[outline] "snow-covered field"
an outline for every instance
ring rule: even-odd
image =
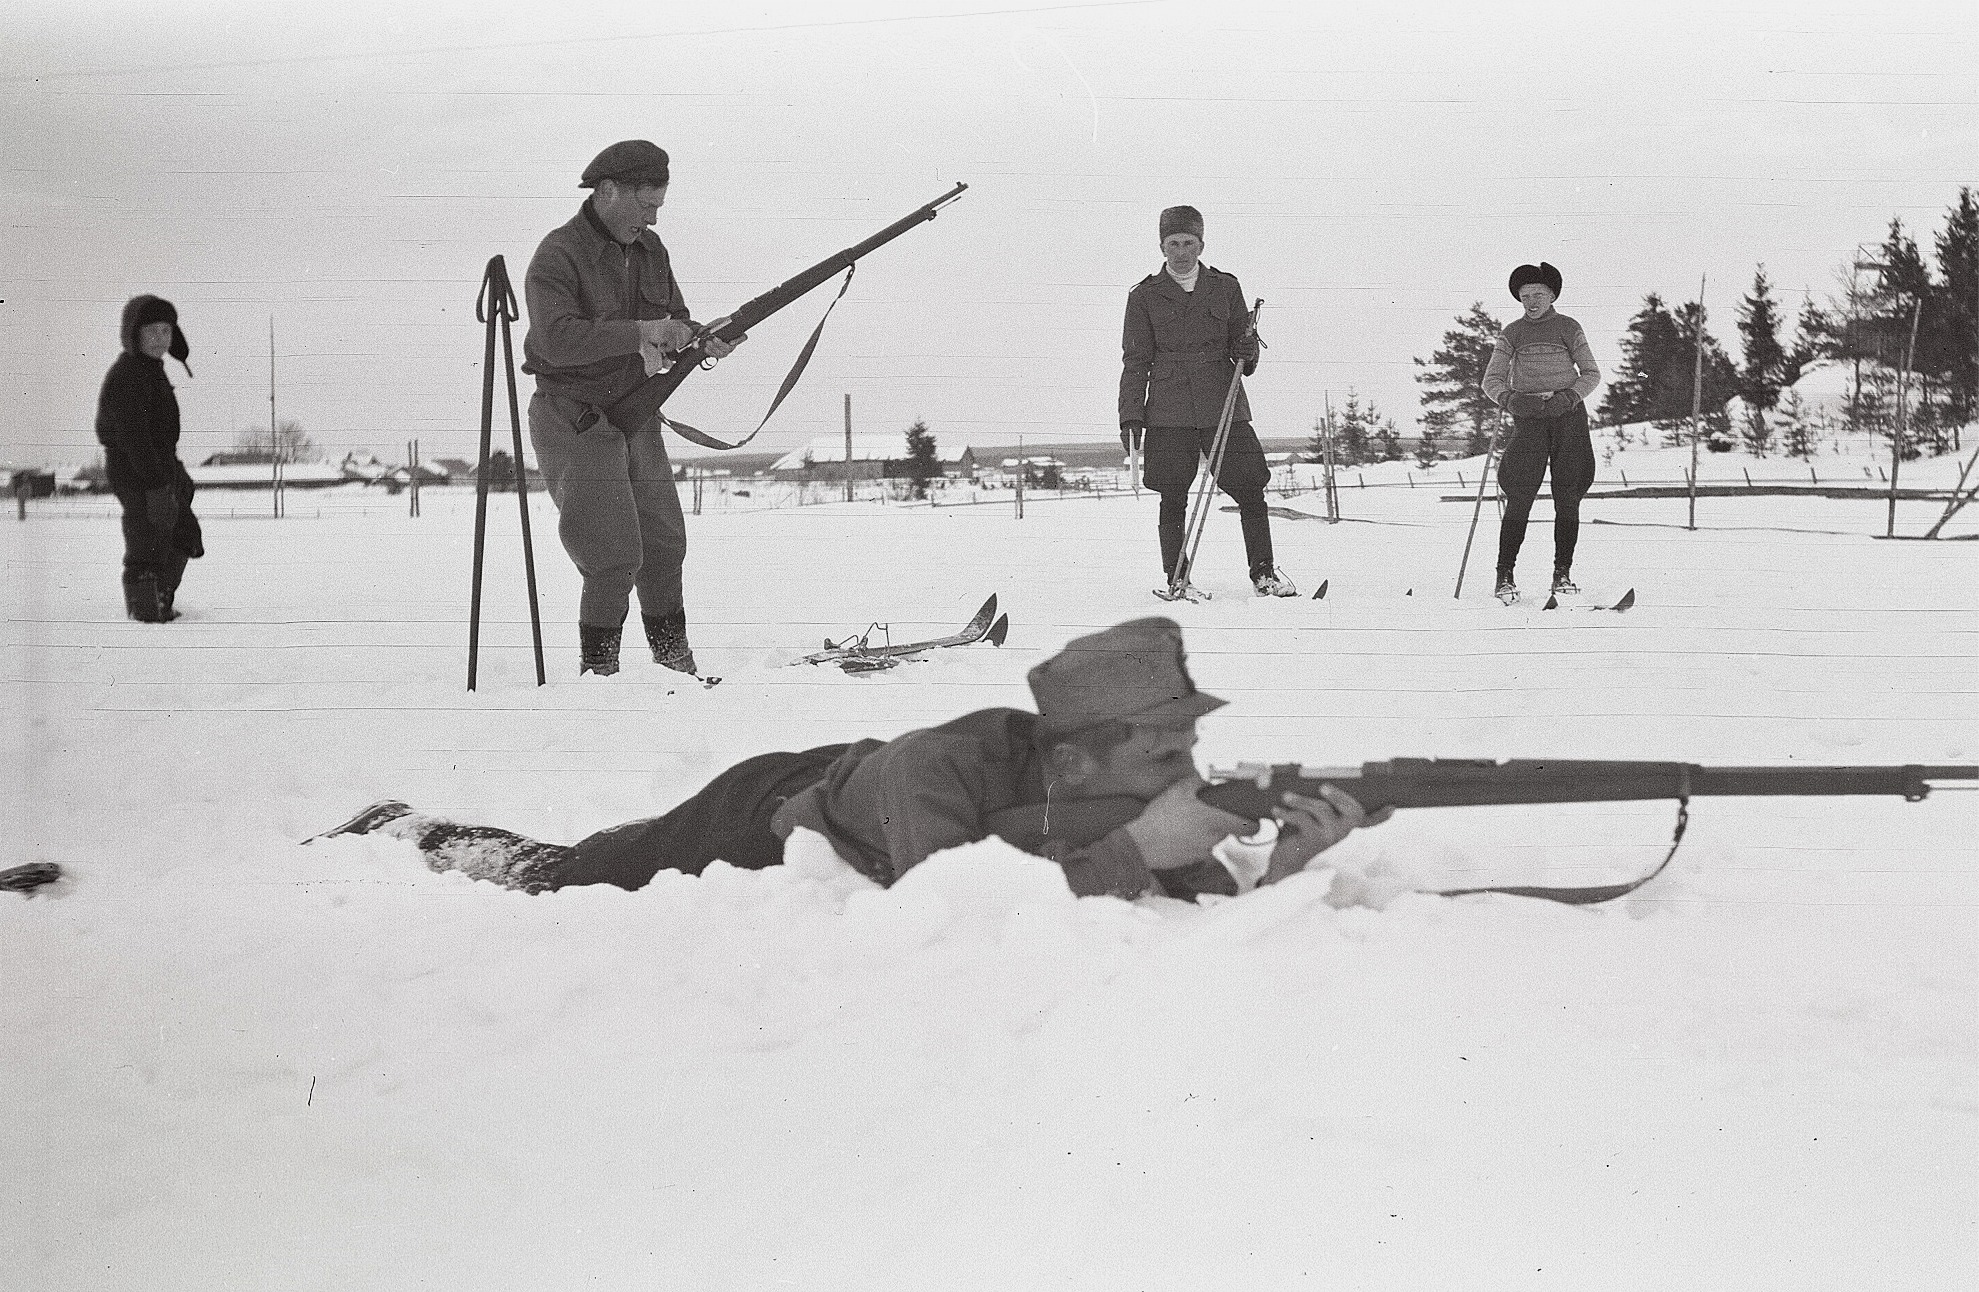
[[[542,499],[535,514],[551,686],[534,688],[513,498],[497,500],[480,691],[464,691],[471,497],[432,491],[422,519],[359,509],[277,520],[215,514],[168,628],[122,618],[115,523],[57,503],[0,526],[7,622],[4,865],[58,861],[67,878],[31,900],[0,893],[0,1282],[26,1289],[456,1289],[1937,1288],[1961,1285],[1979,1261],[1979,798],[1700,800],[1672,871],[1623,903],[1579,910],[1508,897],[1389,896],[1410,885],[1616,879],[1655,864],[1674,819],[1671,804],[1408,813],[1328,854],[1331,868],[1216,906],[1072,899],[1048,866],[991,842],[938,857],[884,892],[828,860],[530,898],[424,869],[408,845],[381,838],[295,844],[381,796],[561,841],[669,806],[747,754],[906,731],[985,705],[1028,703],[1023,671],[1079,633],[1156,610],[1152,495],[937,509],[857,504],[691,517],[690,605],[708,692],[634,659],[617,678],[575,680],[574,581]],[[1495,527],[1488,504],[1462,601],[1450,598],[1471,507],[1402,487],[1343,491],[1348,523],[1276,522],[1282,565],[1321,601],[1249,597],[1233,515],[1215,516],[1199,569],[1215,601],[1181,609],[1198,683],[1233,703],[1203,724],[1203,761],[1548,756],[1777,763],[1978,762],[1979,543],[1882,542],[1882,503],[1794,498],[1705,499],[1688,533],[1683,499],[1590,502],[1577,569],[1591,602],[1638,590],[1627,616],[1501,608],[1486,597]],[[1012,637],[864,678],[789,663],[821,641],[888,619],[897,637],[948,629],[997,591]],[[1633,450],[1601,475],[1673,476],[1673,452]],[[1536,589],[1551,553],[1542,502],[1521,570]],[[1898,532],[1922,533],[1939,505],[1903,503]],[[1905,466],[1905,484],[1949,484],[1940,462]]]

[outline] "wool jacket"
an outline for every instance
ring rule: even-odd
[[[785,839],[800,825],[827,837],[841,857],[881,885],[889,885],[934,853],[998,834],[997,816],[1036,817],[1012,810],[1047,803],[1043,758],[1037,742],[1037,713],[993,707],[884,742],[869,739],[850,746],[828,769],[822,781],[790,798],[772,817],[772,830]],[[1125,829],[1115,829],[1093,843],[1077,847],[1060,838],[1040,839],[1034,830],[1002,834],[1008,843],[1058,863],[1075,895],[1134,897],[1163,889],[1178,897],[1198,892],[1235,892],[1230,875],[1212,860],[1180,872],[1151,872]]]
[[[1130,291],[1125,310],[1118,412],[1121,427],[1137,422],[1147,426],[1203,428],[1217,425],[1235,366],[1234,357],[1249,325],[1248,307],[1237,277],[1201,264],[1195,291],[1187,292],[1163,268],[1146,277]],[[1249,423],[1250,409],[1240,383],[1232,422]],[[1255,359],[1245,363],[1245,375],[1255,370]]]
[[[689,312],[673,273],[668,252],[656,234],[646,228],[630,246],[620,243],[605,230],[587,201],[577,214],[542,239],[525,276],[525,299],[529,317],[522,370],[536,377],[537,392],[569,397],[594,406],[608,406],[638,385],[647,375],[640,355],[640,320],[689,319]]]
[[[181,429],[179,407],[162,359],[149,358],[138,350],[135,327],[130,322],[133,311],[127,309],[122,334],[122,352],[107,372],[100,389],[95,427],[97,438],[105,447],[106,470],[111,490],[121,493],[144,492],[174,483],[181,471],[175,452]]]
[[[1506,326],[1496,341],[1482,384],[1486,397],[1502,407],[1512,393],[1546,394],[1568,389],[1584,403],[1601,381],[1601,375],[1580,323],[1570,317],[1551,311],[1535,321],[1522,316]]]

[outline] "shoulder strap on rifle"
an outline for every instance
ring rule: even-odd
[[[731,450],[747,444],[759,434],[798,381],[808,365],[827,321],[846,292],[857,267],[855,262],[848,266],[840,288],[803,347],[781,385],[769,408],[756,428],[746,436],[732,443],[724,442],[690,425],[668,418],[663,412],[656,415],[661,427],[673,430],[693,443],[715,450]]]

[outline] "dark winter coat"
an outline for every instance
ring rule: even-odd
[[[914,731],[887,742],[866,740],[850,746],[831,764],[820,782],[790,798],[775,814],[771,829],[783,838],[799,825],[827,837],[838,854],[878,883],[889,885],[934,853],[999,834],[1015,846],[1058,863],[1074,894],[1136,897],[1160,884],[1172,894],[1236,891],[1227,871],[1212,861],[1178,871],[1150,873],[1134,840],[1121,828],[1083,846],[1002,825],[1004,820],[1029,821],[1023,808],[1047,803],[1043,759],[1037,743],[1038,714],[998,707],[975,712],[936,727]]]
[[[117,492],[145,492],[174,482],[182,469],[175,453],[180,434],[180,410],[162,359],[151,359],[138,351],[137,334],[139,317],[156,298],[143,296],[132,298],[123,311],[120,354],[107,373],[100,390],[95,433],[105,448],[108,483]]]
[[[1123,428],[1132,423],[1165,427],[1216,427],[1248,324],[1248,308],[1237,277],[1201,264],[1195,292],[1186,292],[1163,268],[1145,278],[1129,292],[1123,328],[1119,421]],[[1249,423],[1249,404],[1240,384],[1232,421]],[[1245,365],[1246,376],[1256,367],[1254,358]]]
[[[536,377],[538,392],[559,395],[597,406],[611,405],[646,378],[640,353],[640,320],[689,319],[689,312],[671,268],[669,254],[657,235],[647,228],[629,247],[608,234],[587,202],[575,216],[543,238],[526,272],[524,292],[530,325],[525,336],[523,371]]]
[[[107,482],[123,504],[128,519],[143,533],[126,533],[127,545],[146,561],[166,561],[170,552],[194,558],[204,555],[202,531],[190,505],[196,488],[175,453],[181,430],[179,406],[163,360],[146,357],[138,348],[137,331],[144,318],[162,313],[175,324],[170,354],[184,362],[188,350],[169,304],[156,297],[141,294],[124,307],[120,330],[122,351],[105,376],[99,394],[95,433],[105,449]],[[176,517],[167,532],[150,533],[144,496],[165,487],[172,490],[178,502]]]

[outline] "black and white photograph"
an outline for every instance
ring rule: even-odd
[[[1972,0],[1599,4],[1566,0],[760,0],[752,3],[15,0],[0,24],[0,1284],[26,1292],[707,1290],[1852,1292],[1964,1286],[1979,1267],[1979,64]]]

